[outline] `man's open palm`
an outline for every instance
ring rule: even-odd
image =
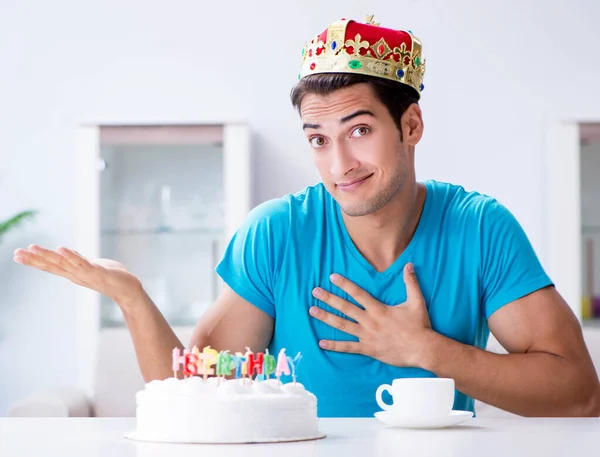
[[[137,289],[141,289],[141,282],[120,263],[109,259],[99,259],[89,260],[73,250],[61,247],[54,251],[46,249],[36,245],[30,245],[28,249],[17,249],[14,254],[15,262],[44,271],[63,277],[76,284],[98,292],[110,298],[118,303]]]

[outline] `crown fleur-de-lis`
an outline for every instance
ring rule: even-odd
[[[325,47],[325,43],[321,40],[320,39],[316,42],[315,49],[317,52],[320,49]]]
[[[404,63],[404,59],[411,56],[411,52],[406,50],[406,44],[402,43],[400,48],[394,46],[393,53],[400,55],[399,63]]]
[[[353,49],[353,55],[356,56],[360,55],[360,50],[363,49],[367,49],[369,46],[369,42],[365,40],[362,40],[361,35],[357,34],[354,39],[355,40],[346,40],[345,45],[347,47],[352,47]]]
[[[374,15],[365,15],[365,24],[367,24],[375,26],[379,26],[380,24],[373,21]]]

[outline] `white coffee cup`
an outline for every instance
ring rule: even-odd
[[[453,408],[455,391],[455,384],[453,379],[449,378],[404,378],[394,379],[391,385],[385,384],[379,386],[376,392],[376,399],[378,404],[382,409],[401,416],[419,416],[436,417],[448,415]],[[386,390],[391,394],[393,401],[392,406],[382,401],[382,394]]]

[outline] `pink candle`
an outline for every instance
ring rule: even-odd
[[[174,373],[174,375],[175,379],[177,377],[177,373],[179,369],[180,352],[180,348],[174,348],[172,352],[172,370]]]
[[[172,352],[172,367],[174,374],[175,379],[179,370],[179,366],[182,365],[181,366],[185,367],[185,357],[188,352],[189,354],[189,349],[185,349],[183,350],[183,354],[182,356],[179,348],[174,348]]]
[[[276,369],[275,373],[278,380],[279,380],[282,374],[289,375],[290,373],[289,365],[287,359],[285,352],[285,348],[282,348],[279,353],[278,356]]]

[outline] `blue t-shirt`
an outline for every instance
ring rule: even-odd
[[[403,377],[433,377],[433,373],[415,367],[394,367],[364,355],[331,352],[321,349],[318,344],[321,339],[357,341],[356,337],[331,327],[309,315],[309,309],[313,304],[341,316],[340,313],[312,296],[312,288],[319,286],[354,303],[353,299],[330,282],[330,274],[337,273],[349,279],[386,305],[397,305],[407,300],[402,271],[406,263],[412,262],[425,299],[433,329],[446,336],[465,344],[485,349],[489,334],[487,319],[502,306],[552,283],[542,267],[523,229],[511,213],[494,198],[478,193],[466,191],[462,186],[430,180],[425,182],[427,193],[421,217],[413,237],[406,249],[386,271],[378,272],[358,251],[345,228],[340,207],[321,183],[281,198],[270,200],[255,207],[232,238],[216,271],[236,293],[275,319],[274,335],[268,351],[275,355],[284,347],[288,356],[303,353],[297,374],[299,381],[317,396],[319,417],[369,417],[379,410],[374,394],[379,385]],[[474,399],[456,391],[454,409],[474,411]],[[262,348],[251,348],[257,353]]]

